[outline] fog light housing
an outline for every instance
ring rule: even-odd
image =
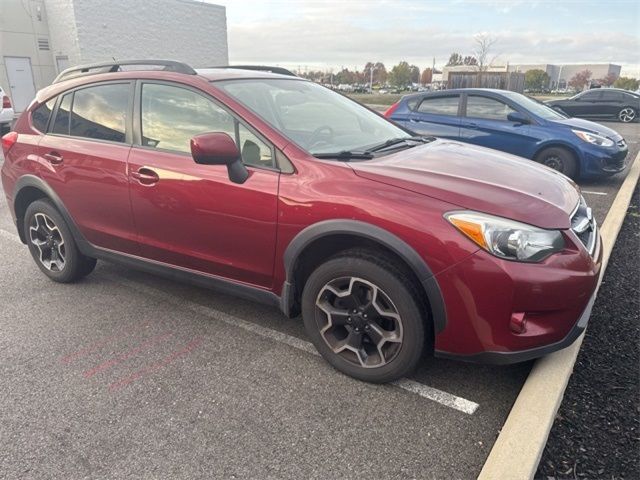
[[[526,332],[526,326],[527,320],[524,312],[516,312],[511,314],[511,319],[509,325],[511,331],[517,334],[521,334]]]

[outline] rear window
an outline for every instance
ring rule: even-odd
[[[57,98],[53,98],[43,104],[34,110],[31,117],[33,126],[40,132],[45,133],[46,131],[49,120]]]
[[[450,96],[428,97],[423,100],[419,106],[417,112],[423,113],[454,116],[458,114],[459,95],[452,95]]]
[[[126,122],[130,88],[130,84],[108,84],[82,89],[75,92],[73,102],[70,133],[73,136],[118,142],[125,142]]]

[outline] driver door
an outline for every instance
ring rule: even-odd
[[[271,145],[206,95],[185,86],[144,81],[137,85],[136,126],[137,140],[129,155],[129,180],[132,208],[142,255],[149,260],[264,287],[271,286],[275,250],[279,172],[275,167],[274,149]],[[250,176],[242,185],[230,181],[224,165],[197,165],[190,155],[190,139],[197,134],[214,131],[227,133],[237,142]]]

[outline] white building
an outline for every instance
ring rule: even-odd
[[[0,0],[0,84],[10,95],[16,111],[22,111],[30,102],[37,90],[49,84],[59,72],[72,65],[116,59],[171,59],[185,62],[195,67],[202,67],[228,64],[226,13],[225,7],[193,0]]]

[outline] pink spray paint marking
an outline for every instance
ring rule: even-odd
[[[115,357],[100,364],[93,368],[82,373],[85,378],[90,378],[97,374],[105,371],[119,363],[123,362],[143,351],[167,339],[174,334],[171,332],[165,332],[165,333],[154,336],[146,340],[135,347]]]
[[[63,357],[60,361],[63,363],[68,364],[78,359],[95,352],[96,351],[114,341],[127,335],[136,333],[149,326],[148,322],[143,324],[125,327],[114,334],[103,338],[77,351]]]
[[[114,391],[118,390],[132,383],[137,380],[150,374],[168,365],[180,357],[190,353],[203,343],[203,340],[199,338],[194,338],[182,348],[173,352],[162,360],[154,364],[148,366],[135,372],[129,376],[115,382],[109,385],[109,390]]]

